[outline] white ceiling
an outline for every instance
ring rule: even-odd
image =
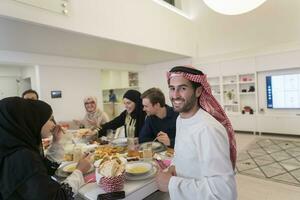
[[[49,55],[80,58],[123,63],[137,64],[140,65],[158,63],[178,59],[187,58],[187,56],[149,48],[139,46],[120,42],[101,38],[72,32],[21,21],[0,17],[0,50],[17,51],[23,52],[44,54]]]
[[[198,28],[198,53],[199,57],[215,55],[243,51],[251,49],[261,49],[267,47],[273,47],[277,45],[288,43],[300,42],[300,0],[268,0],[258,8],[245,14],[233,16],[219,14],[213,11],[209,8],[200,0],[188,0],[194,3],[192,12],[195,19],[195,24]]]
[[[190,4],[189,9],[184,9],[192,15],[195,28],[192,34],[197,47],[193,56],[201,57],[225,54],[244,51],[251,49],[261,49],[289,43],[300,43],[300,0],[268,0],[261,6],[253,11],[242,15],[232,16],[223,15],[216,13],[210,9],[200,0],[185,0]],[[189,55],[182,55],[110,40],[57,29],[34,24],[0,17],[0,50],[20,51],[27,52],[71,57],[91,59],[115,62],[137,64],[150,64],[185,58]]]

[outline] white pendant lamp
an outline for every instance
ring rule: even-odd
[[[227,15],[237,15],[245,13],[255,9],[256,8],[263,4],[266,0],[203,0],[206,5],[210,8],[216,12]]]

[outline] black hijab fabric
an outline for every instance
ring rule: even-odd
[[[141,98],[141,94],[139,91],[135,90],[128,90],[123,96],[123,98],[126,98],[134,102],[135,103],[135,107],[134,111],[130,114],[132,118],[136,119],[137,121],[137,126],[135,130],[135,136],[138,136],[138,132],[140,131],[144,123],[145,118],[146,114],[143,110],[142,100]]]
[[[41,130],[44,124],[48,121],[52,114],[52,109],[47,103],[37,100],[29,100],[16,97],[11,97],[0,100],[0,182],[1,194],[4,198],[10,195],[21,184],[30,176],[35,173],[34,169],[29,169],[30,164],[24,164],[17,161],[18,165],[11,169],[11,165],[15,162],[9,159],[10,155],[20,150],[28,150],[34,154],[41,155]],[[28,162],[32,162],[29,159]]]

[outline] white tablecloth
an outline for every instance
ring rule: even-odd
[[[125,184],[124,189],[126,197],[125,200],[141,200],[143,199],[154,192],[158,190],[157,186],[153,177],[149,179],[136,181],[126,181]],[[98,193],[99,194],[105,193],[105,191],[99,187],[96,183],[88,183],[88,184],[82,187],[79,191],[79,195],[83,198],[89,200],[97,200]]]

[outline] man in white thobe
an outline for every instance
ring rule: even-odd
[[[201,71],[187,67],[182,66],[172,68],[168,75],[170,99],[173,105],[175,111],[180,113],[176,123],[175,154],[172,165],[167,172],[159,172],[156,179],[159,189],[166,192],[168,191],[172,200],[233,200],[237,199],[236,185],[234,171],[236,156],[236,147],[232,128],[230,123],[223,110],[212,96],[209,89],[209,85],[207,84],[206,77]]]

